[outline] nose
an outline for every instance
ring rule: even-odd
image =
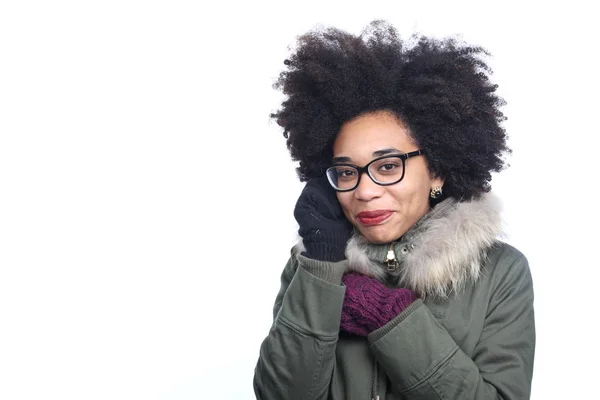
[[[381,197],[384,191],[384,187],[375,183],[371,178],[365,170],[362,175],[359,183],[355,190],[355,195],[357,199],[364,201],[369,201],[376,198]]]

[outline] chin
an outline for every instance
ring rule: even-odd
[[[384,227],[377,226],[379,227],[374,227],[366,228],[361,226],[359,230],[364,237],[371,243],[378,244],[385,244],[390,243],[394,241],[402,235],[395,234],[397,233],[389,229],[380,229]]]

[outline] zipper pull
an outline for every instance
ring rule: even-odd
[[[397,268],[399,264],[396,258],[393,248],[394,243],[391,243],[390,246],[389,250],[388,250],[385,262],[387,265],[387,270],[389,271],[393,271]]]

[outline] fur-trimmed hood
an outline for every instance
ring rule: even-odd
[[[349,269],[374,277],[391,285],[408,287],[422,297],[429,296],[444,298],[457,291],[468,282],[475,282],[479,277],[481,266],[489,249],[497,240],[502,231],[501,210],[500,201],[493,194],[486,194],[477,200],[460,202],[452,198],[442,201],[416,223],[402,238],[391,244],[378,245],[370,243],[357,232],[349,241],[346,248],[346,257],[349,262]],[[394,250],[399,266],[393,270],[388,270],[385,260],[390,249]]]

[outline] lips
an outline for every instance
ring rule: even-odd
[[[358,214],[357,213],[357,218],[360,223],[365,226],[370,226],[377,225],[382,223],[390,217],[394,212],[390,210],[375,210],[373,211],[364,211]]]

